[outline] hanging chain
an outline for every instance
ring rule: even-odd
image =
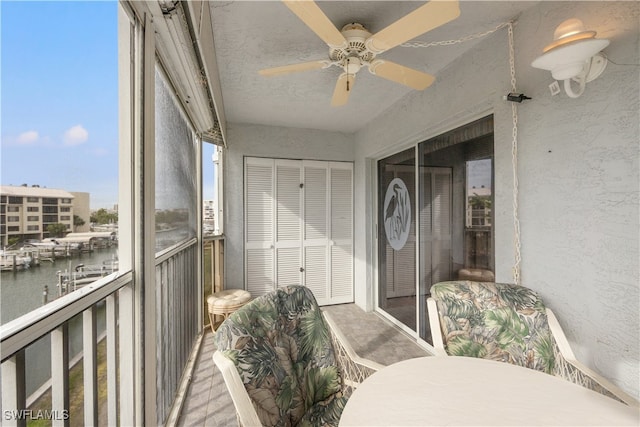
[[[513,181],[513,209],[514,231],[514,238],[515,260],[513,270],[513,279],[515,284],[520,285],[521,244],[520,237],[520,228],[518,202],[518,161],[517,151],[518,147],[517,132],[518,131],[517,124],[518,119],[517,108],[517,103],[511,102],[512,112],[512,120],[513,124],[512,135],[512,159]],[[516,93],[515,59],[513,33],[513,26],[511,22],[508,25],[509,47],[509,59],[511,79],[511,86],[512,92]]]
[[[500,29],[511,24],[507,22],[498,25],[494,28],[485,32],[477,33],[463,37],[459,39],[453,40],[440,41],[432,42],[424,42],[420,41],[403,43],[399,46],[406,47],[411,47],[416,48],[423,47],[442,46],[446,46],[453,45],[465,42],[479,38],[484,37],[495,32]]]
[[[514,238],[515,260],[513,268],[513,279],[515,284],[520,284],[521,245],[520,236],[519,208],[518,203],[518,157],[517,123],[518,119],[517,108],[517,103],[511,102],[513,127],[512,132],[512,159],[513,181],[513,208],[514,230]],[[455,40],[451,40],[431,42],[424,42],[420,41],[403,43],[399,46],[417,48],[422,47],[445,46],[453,45],[484,37],[495,32],[504,27],[508,27],[509,47],[509,60],[512,92],[516,93],[515,58],[513,32],[513,21],[498,24],[496,27],[487,31],[473,34]]]

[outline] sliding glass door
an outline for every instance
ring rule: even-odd
[[[493,280],[493,139],[493,120],[490,116],[421,143],[414,147],[378,161],[378,307],[413,331],[424,340],[432,344],[426,304],[432,285],[439,282],[458,279]]]

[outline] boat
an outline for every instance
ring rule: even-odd
[[[30,247],[49,250],[55,249],[56,250],[65,248],[74,249],[79,249],[81,243],[73,242],[68,242],[60,243],[57,239],[53,238],[47,238],[40,241],[36,241],[32,240],[27,242],[23,247],[31,248]]]
[[[3,271],[14,271],[29,268],[33,261],[33,257],[29,254],[24,253],[17,251],[10,251],[0,250],[0,269]]]
[[[48,238],[41,241],[37,241],[31,240],[25,243],[21,248],[22,251],[37,250],[42,253],[49,253],[56,257],[63,257],[68,256],[72,253],[76,253],[82,249],[82,243],[65,242],[63,243],[53,238]]]

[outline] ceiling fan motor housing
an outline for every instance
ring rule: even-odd
[[[365,41],[372,35],[362,24],[356,23],[349,23],[342,28],[341,33],[347,41],[347,48],[331,48],[329,55],[332,61],[340,62],[341,65],[348,74],[354,74],[358,72],[363,65],[368,65],[374,59],[375,55],[366,48]]]

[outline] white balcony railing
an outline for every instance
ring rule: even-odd
[[[50,418],[53,426],[69,424],[70,369],[69,350],[69,325],[75,317],[81,315],[82,320],[83,412],[83,425],[98,425],[99,405],[107,405],[107,425],[119,425],[118,392],[119,388],[127,397],[126,388],[132,387],[132,383],[118,382],[118,360],[133,360],[133,346],[122,345],[122,340],[132,335],[124,331],[118,331],[118,324],[132,326],[131,320],[124,322],[124,317],[128,315],[127,310],[122,310],[119,295],[132,284],[132,273],[116,272],[20,317],[0,327],[0,341],[2,364],[2,425],[25,425],[30,418]],[[27,372],[26,353],[29,346],[46,336],[50,337],[51,382],[51,411],[35,412],[27,407],[26,382]],[[106,401],[99,402],[97,353],[98,341],[96,315],[98,307],[105,305],[106,372]]]
[[[158,423],[165,424],[170,413],[193,348],[201,332],[200,314],[198,310],[200,302],[200,282],[197,272],[197,257],[199,249],[196,238],[160,254],[156,259],[156,361],[156,414]]]
[[[131,425],[135,423],[134,404],[142,390],[135,386],[134,351],[141,343],[135,343],[133,276],[132,272],[116,272],[60,298],[0,327],[0,340],[2,363],[2,426],[24,426],[31,418],[50,418],[53,426],[67,426],[73,416],[73,424],[96,425]],[[156,314],[155,358],[156,380],[155,388],[145,384],[145,392],[155,396],[157,422],[164,424],[171,411],[194,346],[202,330],[201,314],[198,309],[201,303],[201,292],[197,261],[199,248],[198,242],[195,238],[157,254],[155,265]],[[37,350],[29,348],[43,338],[50,339],[51,380],[39,389],[50,392],[51,402],[46,403],[48,409],[35,409],[27,393],[27,382],[30,371],[29,353]],[[69,355],[69,341],[72,334],[82,334],[82,349],[75,358]],[[82,381],[70,377],[71,368],[82,360]],[[80,399],[73,398],[74,393],[83,400],[82,410],[70,410],[70,404]],[[98,361],[98,345],[106,345],[106,355]],[[104,317],[104,333],[98,334],[98,325]],[[98,375],[106,369],[106,383]]]

